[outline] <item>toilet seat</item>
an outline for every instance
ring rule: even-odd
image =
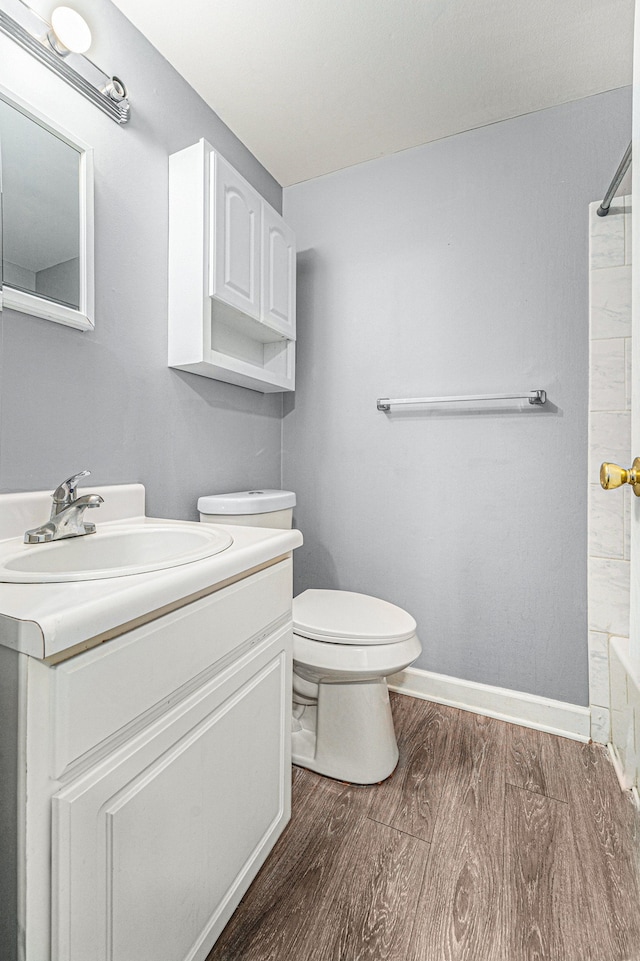
[[[309,681],[316,683],[321,680],[332,680],[338,682],[351,681],[385,677],[397,673],[415,660],[421,654],[421,646],[416,634],[412,634],[409,638],[387,644],[368,644],[339,646],[335,643],[324,643],[298,635],[294,631],[293,650],[294,672]]]
[[[309,589],[293,599],[293,616],[294,634],[309,639],[337,645],[388,645],[408,640],[414,636],[417,628],[415,620],[404,610],[379,598],[358,593],[338,590],[323,590]]]

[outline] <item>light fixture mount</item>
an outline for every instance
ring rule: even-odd
[[[91,45],[91,31],[81,15],[70,7],[59,7],[54,10],[51,25],[20,0],[3,0],[0,9],[0,30],[68,83],[121,126],[127,123],[130,117],[130,105],[125,86],[121,80],[107,74],[83,54]]]

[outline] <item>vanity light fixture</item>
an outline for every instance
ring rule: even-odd
[[[3,0],[0,9],[0,30],[48,67],[119,124],[127,124],[130,114],[130,104],[124,84],[120,79],[105,73],[84,55],[91,45],[91,31],[85,20],[78,12],[67,6],[56,7],[52,15],[52,24],[47,22],[21,0]]]
[[[55,51],[62,56],[66,56],[70,53],[84,54],[89,50],[92,40],[90,28],[82,16],[75,10],[66,6],[60,6],[55,9],[51,16],[51,29],[46,36]]]

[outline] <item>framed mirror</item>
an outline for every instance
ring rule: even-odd
[[[0,146],[1,222],[0,237],[2,306],[84,330],[93,329],[93,160],[91,148],[40,115],[11,92],[0,86]]]

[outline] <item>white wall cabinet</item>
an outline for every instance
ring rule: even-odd
[[[295,362],[295,237],[281,217],[205,140],[170,157],[169,251],[169,366],[265,392],[294,390]]]
[[[18,654],[24,675],[25,723],[25,824],[20,828],[24,911],[23,961],[203,961],[290,817],[291,562],[288,558],[223,589],[55,666]]]

